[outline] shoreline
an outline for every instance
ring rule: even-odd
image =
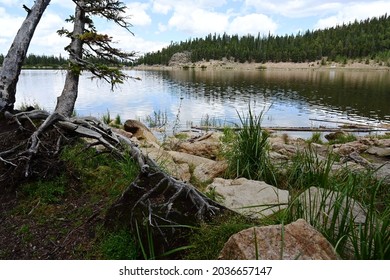
[[[333,62],[326,65],[321,65],[321,61],[297,63],[289,62],[280,62],[276,63],[272,62],[262,63],[248,62],[242,63],[229,61],[213,60],[208,61],[201,61],[194,63],[179,63],[167,66],[165,65],[139,65],[130,68],[136,70],[197,70],[205,71],[222,70],[257,71],[266,70],[264,71],[273,70],[339,70],[368,71],[390,71],[390,67],[385,65],[380,65],[379,63],[371,62],[367,64],[359,62],[350,61],[346,64]]]

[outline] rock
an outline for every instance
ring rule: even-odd
[[[285,156],[290,157],[296,154],[298,150],[296,145],[290,144],[286,144],[282,137],[271,137],[270,136],[269,141],[271,148],[271,150]]]
[[[368,169],[372,168],[372,166],[370,162],[366,159],[361,156],[360,155],[358,152],[353,152],[348,155],[342,158],[341,161],[343,163],[350,161],[352,161],[358,164],[367,168]]]
[[[124,130],[133,134],[133,136],[137,138],[138,140],[142,140],[146,142],[147,143],[154,145],[159,143],[158,139],[154,135],[149,128],[147,128],[144,124],[137,120],[132,120],[130,119],[125,121],[124,126]]]
[[[173,150],[177,151],[202,157],[215,160],[220,153],[220,149],[221,145],[220,140],[221,133],[212,132],[205,135],[196,138],[192,138],[187,141],[178,141],[175,146]]]
[[[224,198],[221,204],[232,210],[251,217],[260,218],[271,215],[276,212],[286,208],[288,203],[289,195],[289,191],[278,189],[261,181],[250,180],[243,178],[232,180],[217,178],[208,187],[209,190],[213,190]]]
[[[270,151],[269,154],[270,158],[273,162],[277,161],[282,162],[286,162],[289,158],[288,156],[280,154],[280,153],[274,151]]]
[[[176,162],[175,158],[168,152],[160,148],[148,147],[150,148],[141,148],[142,152],[158,163],[161,168],[174,177],[178,179],[186,182],[190,181],[191,177],[190,168],[189,164],[184,162]]]
[[[128,132],[122,129],[116,128],[112,127],[114,128],[111,128],[113,132],[114,132],[130,139],[134,136],[133,135],[131,132]]]
[[[372,155],[375,155],[381,157],[390,157],[390,147],[379,147],[371,146],[366,152]]]
[[[215,161],[205,158],[198,156],[185,153],[181,152],[173,151],[169,151],[167,152],[171,155],[175,162],[180,163],[186,163],[192,166],[193,167],[206,163],[215,162]]]
[[[285,226],[281,225],[277,225],[249,228],[231,236],[223,248],[218,259],[229,260],[252,260],[256,259],[269,260],[278,260],[276,259],[291,260],[297,259],[302,260],[335,260],[339,259],[332,245],[316,230],[303,219],[301,219]],[[258,255],[256,255],[256,243]]]
[[[185,52],[180,52],[173,54],[170,60],[169,61],[168,65],[171,66],[175,66],[190,63],[191,61],[191,52],[187,51],[183,51]]]
[[[184,153],[172,151],[167,152],[172,156],[173,160],[177,163],[184,163],[188,164],[193,171],[192,175],[197,182],[203,183],[211,180],[223,174],[227,168],[227,163],[224,161],[216,161],[201,157]]]
[[[368,145],[364,144],[359,141],[354,141],[352,142],[351,142],[343,144],[337,144],[333,145],[333,151],[338,154],[344,156],[351,154],[352,152],[356,152],[361,153],[365,152],[369,147]]]
[[[331,141],[344,137],[348,136],[347,135],[345,132],[341,131],[337,131],[335,132],[334,132],[327,134],[323,137],[329,141]]]
[[[390,139],[380,139],[377,141],[377,145],[383,147],[390,147]]]
[[[377,163],[372,164],[374,170],[376,170],[374,174],[378,179],[383,181],[386,184],[390,184],[390,162],[385,163],[387,164]]]
[[[215,178],[223,175],[226,170],[228,166],[226,162],[224,161],[211,161],[213,162],[204,163],[200,165],[197,166],[194,170],[193,175],[195,179],[202,183],[209,182]]]
[[[314,226],[323,226],[328,227],[332,225],[337,229],[344,220],[348,222],[352,221],[356,224],[364,224],[366,220],[366,212],[359,202],[338,192],[315,187],[311,187],[300,195],[299,195],[296,202],[299,203],[299,210],[297,209],[305,219]],[[337,218],[333,216],[337,214]]]

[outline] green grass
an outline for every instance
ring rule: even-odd
[[[321,158],[310,148],[302,152],[298,153],[285,168],[284,176],[276,176],[281,180],[278,184],[287,186],[292,197],[289,206],[285,212],[286,224],[302,218],[307,221],[325,236],[343,258],[362,259],[378,259],[389,258],[389,247],[390,237],[388,233],[390,222],[390,203],[388,186],[377,180],[371,171],[358,173],[347,169],[332,171],[332,167],[338,158],[331,153],[325,158]],[[357,223],[351,209],[359,204],[366,213],[366,218],[362,225]],[[310,192],[308,196],[297,198],[312,186],[319,188],[321,195],[317,196]]]
[[[308,139],[307,142],[310,143],[323,144],[322,138],[322,134],[319,132],[314,132],[311,137],[311,138]]]
[[[139,256],[139,247],[136,240],[132,234],[127,230],[122,229],[117,232],[106,234],[100,244],[100,249],[102,253],[102,258],[108,260],[136,260]]]
[[[12,210],[12,214],[24,219],[28,217],[26,224],[21,227],[18,233],[23,240],[35,238],[29,229],[33,226],[37,228],[43,227],[48,228],[60,239],[77,229],[84,228],[85,223],[97,212],[103,217],[105,212],[138,175],[139,171],[138,165],[129,157],[117,158],[108,153],[98,153],[94,148],[86,148],[85,143],[81,142],[77,144],[66,146],[61,152],[60,158],[64,164],[60,166],[63,172],[48,179],[42,179],[28,183],[20,187],[22,192],[17,206]],[[90,239],[88,245],[82,242],[75,245],[73,254],[75,259],[88,259],[92,258],[105,259],[133,259],[139,257],[139,248],[135,238],[127,231],[111,232],[97,222],[96,229],[91,225],[90,230],[95,233],[95,238]],[[66,228],[62,222],[66,220]]]
[[[241,130],[237,132],[226,128],[222,139],[223,145],[222,152],[229,162],[228,178],[245,177],[249,179],[263,180],[280,188],[289,189],[291,197],[288,208],[278,214],[276,219],[270,219],[267,223],[277,223],[288,224],[300,218],[304,218],[326,237],[335,248],[341,257],[349,259],[390,259],[390,191],[389,186],[375,178],[373,171],[358,172],[345,168],[334,169],[334,165],[339,161],[339,156],[334,154],[329,150],[326,156],[321,156],[309,145],[305,148],[300,150],[287,162],[283,164],[270,162],[269,153],[268,135],[261,130],[261,117],[250,112],[246,117],[240,116],[241,124]],[[366,216],[362,224],[357,223],[354,214],[350,212],[354,205],[360,205]],[[311,187],[317,187],[323,195],[319,198],[314,195],[297,198]],[[344,143],[357,140],[353,134],[340,136],[330,143]],[[320,143],[321,134],[315,132],[308,143]],[[203,247],[212,246],[218,241],[205,239],[209,243]],[[210,193],[212,197],[216,198],[216,194]],[[209,257],[216,256],[209,253]],[[263,219],[260,223],[267,222]]]
[[[51,204],[55,203],[59,203],[64,195],[66,190],[67,181],[65,175],[60,176],[49,180],[40,180],[26,184],[22,187],[22,191],[25,196],[32,198],[37,198],[40,202],[45,203]]]
[[[254,223],[247,220],[241,216],[233,216],[229,215],[229,216],[220,217],[219,220],[215,221],[214,223],[204,224],[198,229],[194,231],[194,234],[190,238],[190,244],[194,248],[187,251],[186,258],[190,260],[210,260],[217,259],[224,245],[230,237],[234,234],[243,230],[251,227],[255,225]]]
[[[102,119],[103,123],[107,124],[107,125],[111,123],[112,119],[111,120],[111,115],[108,109],[106,114],[103,114]]]
[[[43,108],[36,102],[32,102],[34,103],[30,104],[26,102],[22,102],[20,106],[17,108],[22,111],[26,111],[28,109],[32,109],[43,110]]]
[[[147,116],[145,120],[145,121],[148,125],[151,128],[158,127],[162,127],[167,125],[168,123],[168,118],[166,110],[165,112],[164,112],[160,110],[152,112],[152,115]]]
[[[348,134],[339,134],[336,138],[329,141],[328,142],[329,145],[338,144],[344,144],[350,142],[356,141],[357,140],[356,136],[350,133]]]
[[[223,151],[223,156],[228,160],[228,165],[227,176],[233,178],[243,177],[254,180],[263,180],[269,183],[275,183],[274,172],[270,161],[269,152],[270,148],[268,139],[270,134],[261,128],[262,114],[258,115],[254,114],[249,107],[249,112],[247,116],[238,114],[240,122],[240,129],[235,133],[228,129],[225,129],[225,134],[222,140],[224,144]]]

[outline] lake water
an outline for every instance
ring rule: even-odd
[[[88,74],[83,75],[80,84],[79,95],[76,105],[77,115],[90,115],[101,117],[109,111],[112,118],[119,114],[122,120],[133,118],[145,121],[147,117],[159,112],[167,117],[169,124],[168,132],[187,128],[192,125],[198,125],[207,118],[217,124],[239,123],[237,112],[241,114],[247,112],[249,104],[256,113],[264,112],[263,126],[300,127],[337,126],[336,122],[359,123],[375,125],[390,124],[390,71],[358,71],[334,69],[325,70],[286,70],[240,71],[228,70],[214,71],[208,70],[128,71],[129,75],[140,78],[140,80],[129,80],[112,92],[109,85],[95,80],[91,81]],[[49,111],[54,109],[57,97],[62,92],[66,72],[54,70],[22,70],[17,90],[17,106],[23,103],[36,103]]]

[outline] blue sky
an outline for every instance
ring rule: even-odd
[[[210,33],[223,33],[244,35],[250,33],[256,35],[260,33],[266,35],[270,33],[279,35],[292,34],[302,31],[330,27],[335,25],[382,15],[386,13],[390,14],[390,0],[359,1],[341,0],[328,1],[312,0],[167,0],[148,0],[130,1],[122,0],[128,7],[127,12],[134,36],[118,27],[103,20],[97,20],[97,26],[100,32],[112,35],[120,48],[129,51],[136,51],[141,54],[146,52],[159,50],[172,42],[178,42],[190,38],[203,37]],[[63,48],[69,43],[67,39],[59,37],[55,31],[64,26],[72,29],[64,20],[74,11],[74,3],[70,0],[52,0],[39,25],[30,47],[29,53],[52,55],[65,54]],[[33,0],[0,0],[0,53],[6,53],[26,14],[21,5],[33,6]]]

